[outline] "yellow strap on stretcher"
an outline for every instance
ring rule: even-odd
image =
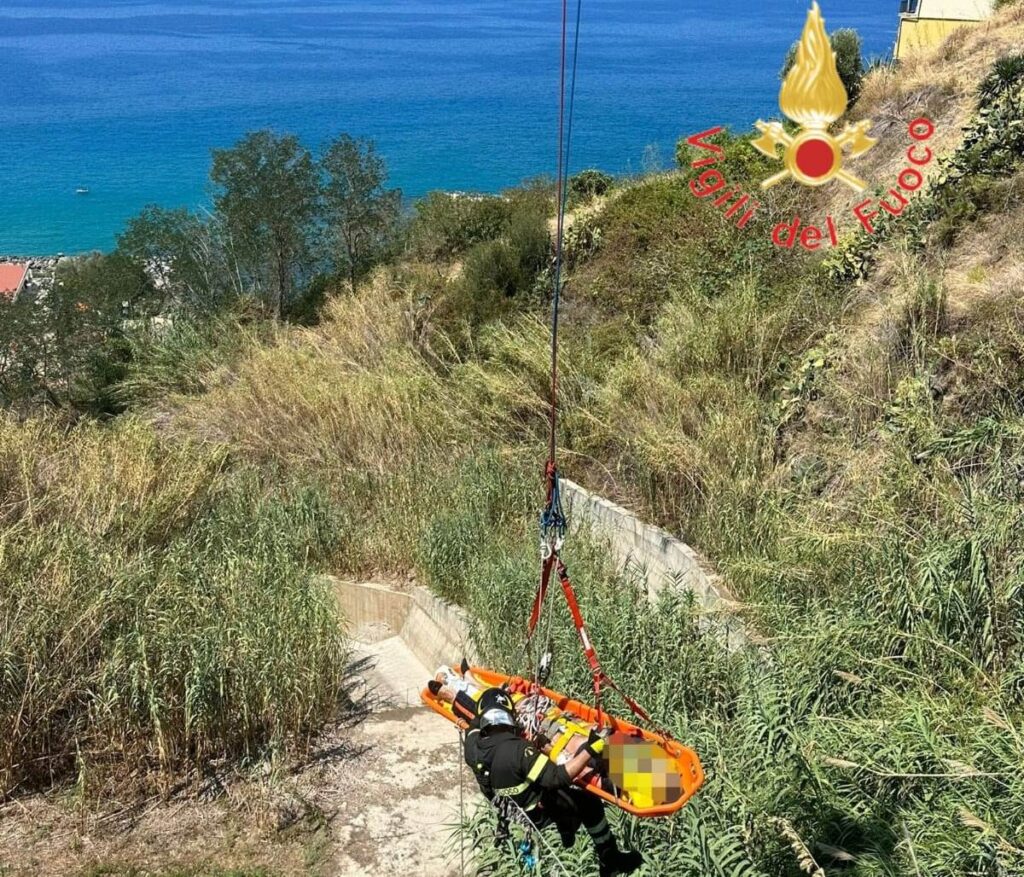
[[[580,735],[585,738],[589,737],[590,728],[567,720],[564,720],[561,733],[557,741],[553,743],[549,756],[552,761],[556,761],[570,741],[575,735]]]

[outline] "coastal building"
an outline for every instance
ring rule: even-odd
[[[30,267],[28,263],[0,262],[0,298],[14,300],[22,291],[30,278]]]
[[[995,0],[903,0],[900,4],[900,19],[894,58],[903,59],[921,50],[937,46],[956,29],[966,26],[973,26],[992,15]]]

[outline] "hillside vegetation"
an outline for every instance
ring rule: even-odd
[[[626,836],[647,853],[650,875],[1011,875],[1024,871],[1024,505],[1024,328],[1018,299],[1024,272],[1024,8],[1015,3],[987,27],[955,35],[932,59],[870,74],[852,116],[873,118],[895,143],[911,118],[932,116],[941,156],[911,208],[871,236],[846,233],[839,248],[815,256],[772,247],[767,230],[794,214],[848,210],[849,195],[782,188],[770,196],[756,233],[740,232],[689,192],[689,150],[680,147],[681,172],[622,184],[571,223],[561,370],[563,472],[679,533],[718,566],[758,644],[727,654],[681,595],[649,606],[641,583],[617,574],[599,545],[579,537],[565,551],[607,668],[701,755],[710,776],[704,792],[674,820],[623,824]],[[520,670],[522,627],[537,576],[535,515],[540,496],[548,364],[546,222],[551,190],[538,184],[497,199],[432,198],[420,205],[402,248],[355,291],[330,297],[312,328],[251,328],[251,315],[222,315],[216,329],[184,319],[136,345],[117,392],[127,411],[112,423],[62,429],[42,419],[5,422],[0,443],[0,580],[6,596],[0,627],[0,776],[8,791],[71,775],[86,783],[92,765],[129,751],[166,767],[298,740],[329,714],[344,660],[331,607],[309,572],[415,575],[439,593],[470,608],[482,650],[499,666]],[[556,684],[585,695],[588,678],[566,619],[556,625]],[[753,192],[770,166],[740,138],[729,138],[728,177]],[[859,170],[881,185],[902,167],[883,142]],[[589,873],[591,853],[583,842],[565,857],[571,873]],[[515,863],[494,862],[495,873],[515,873]]]

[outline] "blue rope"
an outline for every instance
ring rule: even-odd
[[[577,5],[573,50],[573,60],[572,65],[569,107],[566,136],[564,170],[565,168],[565,184],[562,189],[562,201],[561,210],[563,217],[563,237],[564,235],[564,215],[567,209],[568,195],[569,165],[570,160],[576,90],[581,15],[582,11],[582,0],[578,0]]]

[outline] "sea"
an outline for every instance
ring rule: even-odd
[[[117,0],[1,0],[0,13],[0,254],[47,255],[111,249],[126,220],[149,204],[205,210],[212,203],[207,179],[212,149],[229,146],[247,131],[264,128],[298,133],[313,150],[343,132],[374,139],[387,161],[392,182],[411,200],[431,190],[494,192],[541,175],[554,176],[562,0],[191,0],[182,3]],[[745,131],[759,117],[778,117],[778,72],[788,48],[799,36],[811,0],[582,0],[571,169],[595,167],[620,175],[671,167],[677,138],[720,123]],[[856,27],[870,56],[891,56],[898,20],[898,0],[821,0],[828,28]]]

